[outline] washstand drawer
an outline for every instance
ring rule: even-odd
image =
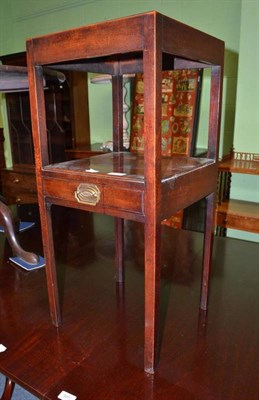
[[[103,183],[97,185],[92,183],[77,181],[71,181],[59,179],[52,179],[44,178],[44,195],[53,199],[57,199],[74,203],[79,203],[95,207],[119,209],[135,213],[139,213],[143,214],[143,191],[130,188],[121,188],[113,183],[109,184]]]

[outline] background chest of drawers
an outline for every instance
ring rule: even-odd
[[[87,72],[76,71],[71,73],[62,74],[64,81],[56,80],[51,81],[44,91],[46,111],[46,120],[48,132],[49,144],[48,151],[51,162],[59,162],[64,161],[70,157],[68,150],[73,151],[74,147],[83,146],[88,147],[90,143],[90,136],[88,102]],[[30,103],[28,91],[11,91],[5,94],[12,162],[12,168],[5,168],[4,161],[1,166],[2,192],[8,204],[26,204],[37,203],[37,196],[33,145],[31,124]],[[11,54],[0,58],[3,65],[17,66],[26,67],[26,53]],[[85,99],[86,107],[77,107],[82,98]],[[8,133],[4,131],[4,136]]]
[[[37,203],[37,197],[36,180],[34,167],[29,165],[22,165],[20,166],[15,166],[15,167],[2,170],[2,176],[3,194],[9,204],[20,204]]]

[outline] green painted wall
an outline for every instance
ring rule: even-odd
[[[241,0],[221,0],[217,1],[207,0],[134,0],[128,1],[120,0],[8,0],[1,0],[1,14],[5,16],[1,30],[0,55],[25,50],[25,42],[26,38],[40,35],[51,32],[70,28],[94,22],[142,12],[154,9],[172,17],[225,40],[226,44],[226,57],[224,103],[223,109],[221,151],[227,152],[232,144],[234,125],[235,101],[235,92],[237,76],[237,57],[239,44]],[[91,125],[91,131],[95,142],[110,139],[111,135],[111,109],[106,106],[110,104],[111,88],[102,84],[101,88],[96,85],[89,85]],[[199,144],[203,145],[206,139],[207,121],[203,118],[199,138]]]
[[[238,74],[237,96],[234,135],[234,147],[236,151],[259,153],[259,0],[242,0],[240,32],[240,46],[239,51]],[[259,208],[259,177],[239,174],[232,174],[232,188],[231,195],[233,198],[257,202]],[[233,237],[256,241],[259,242],[259,235],[252,234],[234,230],[228,230],[228,234]]]
[[[3,127],[2,114],[1,110],[0,113],[0,127]],[[1,98],[0,100],[0,105],[2,101],[2,100]],[[1,97],[1,94],[0,96]]]
[[[155,10],[198,28],[225,41],[226,47],[222,120],[221,131],[220,154],[228,152],[234,141],[236,150],[251,151],[259,151],[258,144],[258,14],[258,0],[127,0],[0,0],[0,54],[6,54],[25,50],[25,42],[26,38],[100,21],[151,10]],[[106,106],[111,103],[111,87],[107,85],[97,85],[89,84],[91,134],[93,143],[111,139],[111,108]],[[245,177],[246,196],[255,200],[258,195],[258,186]],[[199,133],[199,144],[203,145],[206,139],[207,120],[202,118]],[[240,186],[240,182],[233,180],[233,191],[236,197],[242,197],[244,193]],[[250,235],[248,239],[259,240],[257,235]],[[5,126],[5,116],[2,122]],[[254,75],[257,70],[257,79]]]

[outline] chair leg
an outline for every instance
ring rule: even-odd
[[[120,218],[115,218],[115,255],[116,275],[116,282],[124,282],[125,277],[124,266],[124,220]]]
[[[7,378],[6,378],[4,390],[0,400],[11,400],[11,399],[13,392],[15,384],[11,379]]]
[[[30,264],[36,264],[39,262],[39,258],[36,254],[29,252],[25,251],[19,244],[15,233],[13,216],[8,206],[1,201],[0,202],[0,223],[2,226],[4,230],[5,234],[14,254],[26,262]]]
[[[54,248],[52,227],[51,208],[51,204],[44,202],[40,210],[41,217],[42,233],[42,239],[43,243],[44,253],[46,264],[46,273],[48,292],[50,311],[52,322],[55,326],[59,326],[61,323],[61,316],[59,296],[58,290],[57,277]]]
[[[202,283],[200,305],[201,310],[207,310],[208,304],[209,281],[210,273],[211,262],[213,247],[214,232],[215,218],[215,193],[212,193],[206,197],[206,206],[205,229],[204,233],[203,256],[203,262]]]
[[[145,338],[144,361],[144,368],[147,373],[154,374],[158,361],[159,350],[158,339],[159,315],[160,285],[161,261],[161,223],[155,227],[147,223],[145,225]]]

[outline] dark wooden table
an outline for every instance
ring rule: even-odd
[[[12,251],[2,235],[0,239],[1,254],[0,277],[0,343],[6,346],[7,350],[0,354],[0,372],[7,376],[41,399],[56,399],[62,390],[77,396],[81,400],[179,399],[184,400],[259,400],[258,374],[259,370],[259,294],[259,259],[258,244],[220,237],[215,240],[209,308],[208,315],[198,313],[202,243],[202,234],[163,228],[164,242],[161,293],[160,360],[158,369],[153,377],[143,371],[144,278],[143,269],[143,225],[136,222],[128,222],[126,226],[126,284],[115,283],[114,254],[112,237],[113,219],[107,216],[95,215],[55,207],[54,212],[54,237],[58,269],[59,284],[62,296],[63,325],[57,329],[51,324],[44,269],[28,273],[12,265],[7,261]],[[40,231],[37,227],[20,235],[21,244],[31,248],[37,253],[41,252]],[[173,263],[173,253],[177,256]]]

